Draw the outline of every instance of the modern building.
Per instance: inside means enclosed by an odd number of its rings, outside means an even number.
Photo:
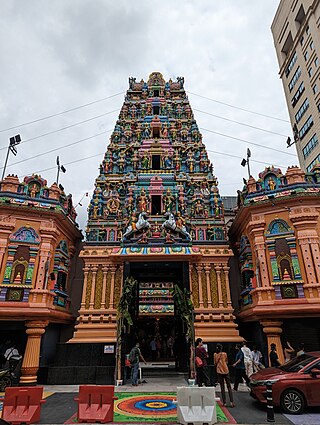
[[[146,81],[130,78],[128,90],[95,183],[95,190],[89,206],[86,240],[80,255],[84,264],[84,282],[81,306],[73,338],[59,350],[58,358],[67,359],[67,364],[57,361],[49,377],[52,382],[65,377],[61,371],[68,365],[68,382],[100,382],[97,377],[103,376],[113,383],[117,337],[119,301],[127,278],[132,277],[139,283],[129,309],[134,322],[122,344],[127,344],[123,351],[128,353],[134,338],[138,338],[145,356],[151,358],[148,352],[150,338],[155,337],[160,347],[158,357],[165,356],[166,342],[170,337],[180,341],[178,369],[186,372],[189,359],[185,328],[177,305],[172,298],[172,289],[177,285],[182,291],[186,290],[194,308],[194,336],[202,337],[209,346],[215,342],[234,342],[241,341],[233,313],[229,282],[230,259],[234,256],[228,245],[223,203],[219,192],[216,178],[184,88],[184,78],[166,81],[159,72],[153,72]],[[234,204],[230,199],[230,211]]]
[[[72,203],[71,195],[66,196],[63,190],[54,183],[51,187],[47,187],[47,181],[37,175],[26,177],[21,182],[17,176],[10,175],[0,182],[0,337],[1,343],[9,342],[14,343],[23,357],[20,382],[25,385],[37,383],[37,375],[44,381],[48,365],[55,354],[57,341],[67,341],[70,336],[68,332],[73,326],[78,307],[76,300],[81,297],[82,281],[75,279],[75,266],[74,261],[78,256],[82,235],[75,221],[76,213]],[[78,289],[71,285],[71,279],[78,284]],[[75,304],[70,305],[71,295]],[[38,374],[39,365],[42,371]]]
[[[303,170],[309,172],[315,163],[320,161],[320,145],[319,141],[320,135],[320,79],[320,68],[319,64],[320,58],[320,0],[281,0],[271,27],[276,51],[280,69],[279,74],[282,80],[295,141],[300,165]]]
[[[288,340],[295,348],[303,342],[307,351],[320,350],[320,226],[319,222],[320,210],[320,165],[315,165],[311,173],[306,173],[297,167],[289,167],[284,175],[279,168],[268,167],[260,174],[257,181],[251,176],[244,190],[239,193],[238,205],[239,209],[229,232],[230,238],[240,269],[240,280],[238,287],[232,286],[234,301],[238,298],[237,316],[241,323],[241,333],[247,340],[255,342],[266,354],[271,343],[276,343],[280,361],[284,360],[282,350]]]

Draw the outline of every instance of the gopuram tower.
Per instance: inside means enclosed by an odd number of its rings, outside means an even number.
[[[130,78],[128,90],[95,183],[94,193],[89,206],[86,239],[81,255],[84,263],[84,282],[82,300],[75,332],[71,343],[115,343],[117,327],[117,307],[126,277],[132,276],[139,282],[133,309],[135,333],[142,338],[157,334],[164,338],[177,335],[175,309],[170,290],[175,284],[190,291],[194,309],[194,329],[196,338],[201,336],[205,342],[232,342],[241,340],[234,319],[229,286],[229,260],[232,254],[227,241],[223,205],[219,192],[216,178],[184,88],[184,77],[165,82],[160,72],[153,72],[147,81]]]

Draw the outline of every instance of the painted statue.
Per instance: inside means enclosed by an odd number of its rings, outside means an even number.
[[[169,212],[166,212],[164,216],[168,219],[162,224],[162,229],[169,229],[179,233],[186,237],[189,241],[190,240],[192,239],[190,234],[189,234],[183,221],[180,221],[179,223],[181,227],[178,227],[173,213]]]
[[[136,232],[144,229],[148,229],[150,228],[150,224],[147,219],[147,215],[144,211],[139,214],[138,219],[137,219],[135,211],[130,218],[127,223],[127,226],[123,235],[122,241],[123,240],[130,235]]]

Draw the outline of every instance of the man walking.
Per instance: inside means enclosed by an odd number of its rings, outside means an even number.
[[[146,365],[146,362],[141,353],[139,346],[139,342],[137,342],[135,346],[131,349],[129,356],[129,359],[131,367],[131,376],[132,386],[137,386],[138,384],[139,361],[141,359]]]

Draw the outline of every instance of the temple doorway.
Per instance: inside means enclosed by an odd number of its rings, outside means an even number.
[[[172,295],[172,290],[175,284],[182,288],[189,288],[189,267],[188,262],[180,261],[168,261],[166,262],[130,262],[125,265],[125,275],[134,277],[138,283],[137,293],[135,299],[135,305],[132,309],[132,314],[134,318],[134,325],[127,340],[127,347],[133,346],[136,341],[139,341],[142,354],[148,362],[155,366],[164,362],[171,365],[176,371],[183,372],[188,372],[189,351],[185,333],[185,327],[177,311]]]

